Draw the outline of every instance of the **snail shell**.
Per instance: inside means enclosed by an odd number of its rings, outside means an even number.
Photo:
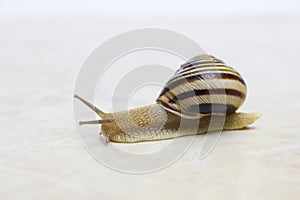
[[[236,113],[236,111],[243,103],[245,99],[247,88],[245,82],[239,73],[227,65],[222,61],[210,55],[200,55],[189,60],[178,69],[174,75],[168,81],[157,99],[155,104],[129,110],[112,113],[106,113],[77,95],[74,96],[98,114],[103,119],[99,120],[79,122],[82,124],[101,124],[102,135],[106,137],[108,141],[131,143],[135,142],[160,140],[195,134],[193,130],[192,132],[186,131],[180,132],[179,127],[181,120],[196,120],[199,124],[197,131],[198,134],[206,133],[209,129],[210,131],[219,130],[228,130],[241,129],[252,123],[262,115],[259,113]],[[211,121],[211,116],[216,116],[215,121]],[[225,115],[225,124],[223,121]],[[160,125],[163,121],[163,126]]]
[[[245,82],[239,73],[227,65],[222,61],[210,55],[201,55],[191,59],[185,64],[181,65],[180,69],[176,71],[175,75],[167,82],[157,101],[163,108],[175,114],[185,118],[189,118],[193,119],[211,115],[223,116],[232,114],[241,106],[245,99],[247,88]]]

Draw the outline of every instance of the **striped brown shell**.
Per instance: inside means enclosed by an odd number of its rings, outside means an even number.
[[[247,90],[246,85],[240,74],[231,67],[227,66],[224,62],[210,55],[199,55],[189,60],[181,66],[166,84],[156,102],[161,105],[165,109],[184,118],[195,119],[210,115],[224,116],[232,114],[241,106],[245,99]]]

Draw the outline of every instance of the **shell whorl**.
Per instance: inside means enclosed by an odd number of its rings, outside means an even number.
[[[210,115],[224,116],[232,114],[241,106],[245,99],[247,90],[246,84],[240,74],[231,67],[227,65],[222,61],[210,55],[199,55],[189,60],[181,66],[166,84],[156,102],[161,105],[165,109],[175,114],[185,118],[199,118]]]

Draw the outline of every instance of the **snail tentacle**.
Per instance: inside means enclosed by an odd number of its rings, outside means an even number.
[[[80,120],[79,125],[94,124],[98,124],[111,123],[114,121],[110,119],[103,119],[101,120],[97,120],[85,121],[81,121]]]
[[[79,96],[80,95],[75,94],[74,97],[75,98],[76,98],[86,105],[87,106],[94,111],[101,117],[104,115],[106,115],[106,113],[101,110],[94,105],[90,103],[86,100]]]

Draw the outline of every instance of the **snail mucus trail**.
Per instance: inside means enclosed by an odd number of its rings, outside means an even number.
[[[98,114],[101,120],[87,121],[80,122],[80,125],[87,124],[101,124],[101,134],[106,137],[108,141],[127,143],[170,139],[182,136],[205,133],[209,131],[242,129],[251,124],[261,116],[261,113],[239,113],[235,111],[243,104],[246,97],[247,90],[246,83],[239,73],[219,59],[209,55],[199,55],[189,60],[179,68],[166,84],[156,101],[156,104],[141,107],[129,110],[111,113],[106,113],[77,95],[74,96]],[[197,124],[196,128],[189,129],[189,124]],[[182,128],[183,120],[186,125]]]

